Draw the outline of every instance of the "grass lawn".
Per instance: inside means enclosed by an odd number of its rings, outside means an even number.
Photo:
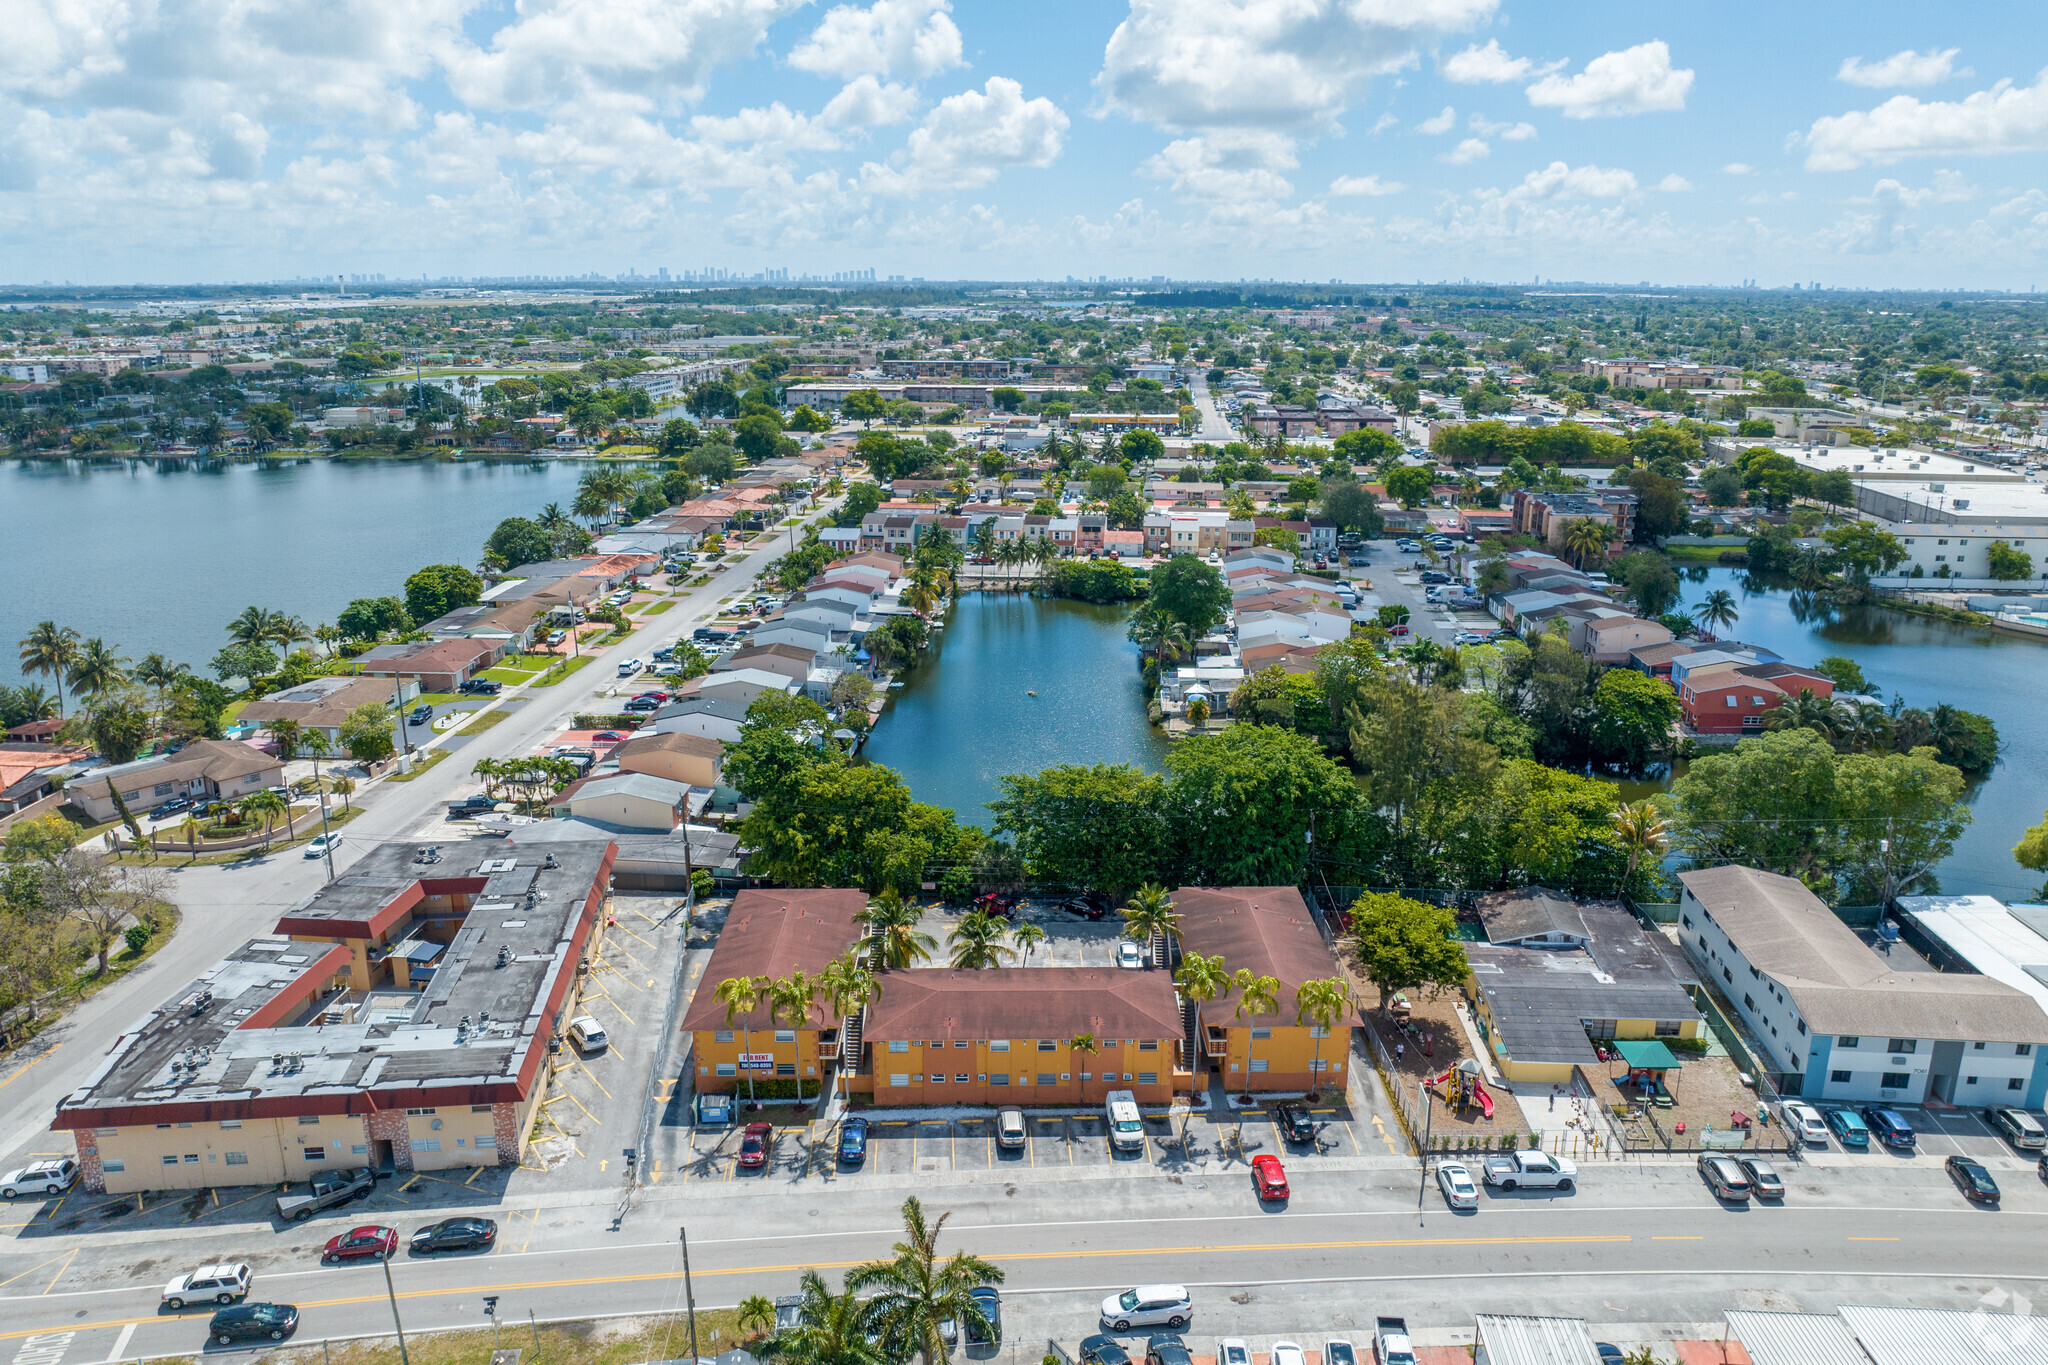
[[[407,773],[394,772],[384,780],[393,782],[408,782],[422,775],[447,757],[449,751],[439,748],[422,751],[416,750],[411,772]]]
[[[221,714],[221,722],[223,726],[231,725],[247,705],[258,698],[251,696],[243,696],[229,702],[224,708]]]
[[[670,610],[675,604],[673,600],[664,599],[647,604],[639,610],[639,614],[644,617],[657,616]]]
[[[487,730],[507,718],[510,713],[502,709],[497,709],[486,712],[453,713],[460,715],[467,715],[473,718],[465,722],[440,733],[474,734]]]
[[[536,687],[552,686],[586,666],[592,661],[594,655],[581,655],[557,661],[558,672],[553,671],[536,676],[531,684]]]
[[[1718,563],[1722,554],[1727,551],[1743,551],[1745,547],[1741,545],[1719,546],[1666,545],[1663,552],[1671,559],[1678,561],[1714,564]]]
[[[175,867],[206,866],[223,866],[242,862],[266,853],[261,843],[245,848],[213,853],[205,853],[203,843],[197,852],[187,853],[183,844],[169,845],[161,850],[157,862],[164,863],[175,861]],[[303,821],[296,835],[288,837],[280,830],[267,851],[272,855],[301,846],[323,832],[318,817]],[[360,814],[360,808],[331,804],[326,823],[329,831],[336,831]],[[122,855],[124,861],[141,861],[132,855]]]
[[[408,706],[423,704],[434,705],[439,705],[466,699],[465,694],[455,693],[423,692],[409,702]]]

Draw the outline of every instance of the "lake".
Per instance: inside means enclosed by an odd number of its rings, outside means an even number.
[[[1832,654],[1851,658],[1888,701],[1896,692],[1908,706],[1930,708],[1943,702],[1990,717],[2000,734],[2002,761],[1969,794],[1975,820],[1938,872],[1943,892],[1986,894],[2009,900],[2030,899],[2041,879],[2012,861],[2011,850],[2028,827],[2040,821],[2048,804],[2048,717],[2041,706],[2044,673],[2048,673],[2048,645],[2016,635],[1911,616],[1872,607],[1807,607],[1808,598],[1784,588],[1766,588],[1741,570],[1715,567],[1681,570],[1685,614],[1713,589],[1726,588],[1737,597],[1742,618],[1723,635],[1764,647],[1793,662],[1810,664]]]
[[[16,461],[0,464],[0,506],[8,509],[8,530],[0,546],[0,683],[20,683],[16,642],[47,618],[115,644],[132,659],[156,650],[199,671],[226,642],[225,624],[250,604],[300,615],[310,626],[331,620],[354,597],[400,595],[405,577],[424,564],[450,561],[474,568],[489,532],[506,516],[532,515],[550,501],[570,504],[584,463],[523,460],[310,460],[212,461],[163,466],[151,461]]]
[[[997,778],[1008,773],[1034,773],[1056,764],[1125,763],[1160,771],[1168,741],[1147,722],[1138,648],[1125,638],[1127,609],[1016,593],[962,593],[930,653],[904,675],[866,747],[867,757],[899,771],[919,801],[952,808],[963,823],[990,825],[986,803],[998,795]]]

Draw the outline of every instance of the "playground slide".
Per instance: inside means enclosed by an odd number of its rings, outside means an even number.
[[[1425,1086],[1434,1087],[1447,1083],[1455,1073],[1455,1066],[1435,1077],[1427,1078],[1424,1082]]]
[[[1483,1084],[1475,1077],[1472,1084],[1474,1096],[1485,1118],[1491,1119],[1494,1112],[1494,1102]]]

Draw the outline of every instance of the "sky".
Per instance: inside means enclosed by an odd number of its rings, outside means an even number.
[[[1570,0],[937,0],[5,0],[0,62],[0,281],[160,284],[362,274],[406,277],[780,269],[948,279],[1172,278],[1177,280],[1578,281],[2030,290],[2048,279],[2048,34],[2038,0],[1682,7]]]

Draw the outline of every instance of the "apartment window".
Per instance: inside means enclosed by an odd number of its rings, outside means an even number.
[[[1692,922],[1689,916],[1683,915],[1681,917],[1682,927],[1688,928],[1692,928]]]
[[[1724,703],[1727,708],[1735,708],[1739,703],[1739,699],[1735,696],[1731,694],[1724,697]]]
[[[796,1067],[794,1063],[776,1063],[775,1074],[779,1076],[794,1076],[796,1072]]]
[[[1156,1051],[1160,1048],[1157,1040],[1140,1040],[1137,1045],[1139,1051]]]
[[[943,1074],[932,1074],[929,1078],[931,1084],[944,1084],[947,1077]]]
[[[1910,1083],[1910,1073],[1893,1073],[1882,1073],[1880,1085],[1883,1089],[1903,1089]]]
[[[475,1137],[473,1144],[474,1148],[481,1150],[491,1150],[496,1148],[498,1139],[493,1135]]]
[[[175,1166],[179,1163],[177,1155],[167,1154],[161,1157],[161,1163],[166,1166]]]
[[[1750,1010],[1755,1010],[1755,1003],[1752,996],[1745,994],[1743,997],[1744,1008]]]
[[[1084,1072],[1080,1074],[1080,1080],[1085,1083],[1093,1080],[1093,1073]]]
[[[324,1147],[309,1146],[302,1149],[302,1157],[309,1161],[323,1161],[327,1159]]]
[[[225,1164],[232,1166],[239,1165],[246,1165],[248,1161],[246,1152],[238,1151],[230,1151],[225,1153]]]
[[[352,1146],[350,1150],[353,1155],[361,1156],[367,1154],[368,1148],[366,1144],[358,1144]]]
[[[2021,1043],[2015,1045],[2015,1056],[2026,1056],[2030,1055],[2032,1046],[2030,1043]]]
[[[730,1043],[736,1040],[735,1030],[725,1029],[720,1030],[714,1030],[714,1041],[721,1043]]]
[[[102,1165],[103,1172],[110,1174],[125,1172],[125,1159],[112,1158],[103,1160]]]
[[[968,1041],[963,1039],[954,1041],[952,1046],[957,1049],[964,1049],[969,1046]]]
[[[1057,1042],[1053,1040],[1039,1040],[1036,1045],[1039,1052],[1053,1052],[1057,1050]]]
[[[1158,1073],[1154,1072],[1143,1072],[1138,1074],[1138,1082],[1142,1084],[1152,1085],[1157,1083],[1158,1077]]]
[[[773,1039],[777,1042],[792,1042],[796,1041],[796,1032],[793,1030],[775,1030]]]
[[[1751,966],[1748,970],[1753,979],[1760,979],[1760,974],[1757,968]]]
[[[407,1116],[434,1116],[437,1112],[436,1108],[410,1108],[406,1110]]]
[[[966,1084],[970,1082],[971,1078],[969,1074],[965,1073],[957,1073],[955,1076],[955,1083],[960,1084]]]
[[[486,1114],[494,1112],[494,1106],[487,1104],[481,1105],[472,1105],[469,1111],[473,1114]]]
[[[1249,1071],[1256,1073],[1265,1073],[1268,1069],[1268,1063],[1267,1059],[1253,1059],[1249,1065]]]
[[[1833,1070],[1830,1074],[1831,1083],[1847,1084],[1851,1081],[1852,1073],[1848,1070]]]
[[[1796,1027],[1799,1034],[1804,1035],[1808,1032],[1803,1020],[1794,1020]]]
[[[1728,968],[1724,966],[1723,971],[1724,981],[1732,983],[1732,971]]]
[[[1010,1040],[991,1040],[988,1045],[990,1052],[1007,1053],[1010,1049]]]
[[[1888,1042],[1886,1050],[1891,1053],[1910,1054],[1916,1050],[1917,1040],[1911,1039],[1891,1038]]]
[[[1704,950],[1709,947],[1708,939],[1703,934],[1698,937],[1699,946]]]
[[[441,1150],[441,1138],[427,1138],[425,1139],[416,1139],[410,1144],[415,1152],[437,1152]]]
[[[1973,1087],[1978,1084],[1979,1078],[1973,1075],[1964,1077],[1964,1084],[1968,1087]]]
[[[736,1065],[732,1063],[717,1063],[715,1069],[716,1077],[736,1077]]]
[[[903,1088],[908,1086],[910,1082],[910,1077],[908,1073],[890,1073],[889,1082],[892,1088]]]
[[[1655,1022],[1654,1031],[1654,1036],[1659,1038],[1676,1037],[1681,1036],[1682,1030],[1682,1024],[1678,1021],[1660,1021]]]
[[[988,1084],[992,1086],[1008,1086],[1011,1078],[1005,1073],[990,1073]]]
[[[1272,1035],[1272,1031],[1270,1027],[1254,1027],[1251,1032],[1251,1038],[1254,1040],[1266,1040],[1270,1039]]]
[[[240,1129],[242,1126],[242,1121],[238,1120],[224,1120],[219,1123],[220,1130],[229,1130]]]
[[[1839,1036],[1836,1041],[1836,1047],[1843,1049],[1854,1049],[1859,1047],[1861,1038],[1853,1036]]]
[[[909,1045],[908,1040],[890,1040],[888,1044],[888,1052],[899,1054],[907,1053]]]
[[[1036,1073],[1036,1081],[1038,1085],[1045,1086],[1056,1084],[1057,1080],[1056,1073]]]
[[[2016,1091],[2023,1088],[2023,1078],[2015,1077],[2008,1078],[2006,1087],[2008,1091]]]

